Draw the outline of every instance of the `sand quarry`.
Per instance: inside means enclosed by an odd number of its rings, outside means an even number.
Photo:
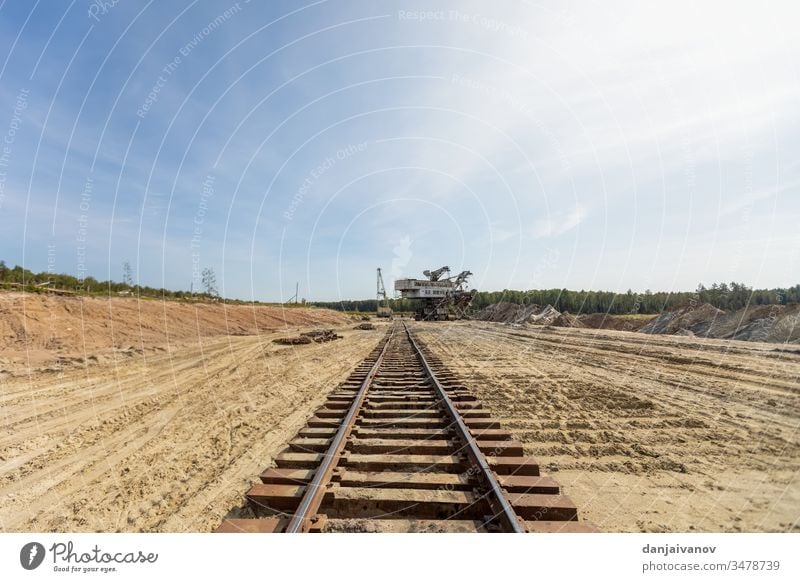
[[[106,300],[0,294],[0,529],[4,531],[211,531],[231,509],[241,504],[243,492],[332,390],[370,352],[387,327],[381,321],[375,330],[354,330],[352,317],[321,309],[188,304],[118,298]],[[790,531],[800,529],[800,445],[800,347],[795,343],[767,343],[572,327],[516,326],[476,321],[413,324],[425,341],[563,486],[584,515],[604,531]],[[321,327],[334,328],[342,340],[285,347],[272,340]]]

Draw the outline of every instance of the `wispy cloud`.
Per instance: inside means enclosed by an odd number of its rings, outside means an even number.
[[[793,192],[795,200],[800,194],[800,180],[795,180],[776,187],[754,190],[745,194],[739,198],[733,201],[722,209],[721,215],[728,215],[745,209],[756,203],[766,201],[780,194],[787,192]]]
[[[556,237],[572,230],[577,227],[584,221],[587,216],[587,209],[581,206],[577,206],[569,211],[558,212],[553,214],[546,218],[536,220],[534,224],[532,233],[535,238],[543,238]]]

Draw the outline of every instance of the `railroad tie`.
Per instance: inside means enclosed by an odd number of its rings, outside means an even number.
[[[449,369],[402,323],[396,322],[364,361],[328,397],[287,446],[259,476],[261,482],[250,487],[245,496],[255,518],[225,519],[216,532],[324,532],[328,531],[413,532],[526,532],[537,533],[597,531],[589,522],[579,521],[577,507],[553,479],[540,475],[538,461],[523,454],[523,448]]]

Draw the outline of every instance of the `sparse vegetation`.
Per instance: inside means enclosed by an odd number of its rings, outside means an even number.
[[[504,302],[526,305],[551,305],[559,311],[575,314],[606,313],[617,315],[634,315],[657,314],[665,310],[692,303],[706,303],[727,311],[740,309],[746,306],[795,304],[800,302],[800,283],[789,288],[754,289],[742,283],[713,283],[709,288],[701,283],[694,292],[654,292],[649,290],[639,293],[629,290],[625,293],[563,289],[483,291],[477,293],[471,308],[474,312],[495,303]],[[82,280],[70,275],[45,272],[34,273],[19,266],[9,268],[4,261],[0,261],[0,286],[34,292],[43,293],[49,291],[35,286],[50,281],[52,288],[93,296],[114,295],[130,289],[136,297],[201,301],[208,301],[219,296],[215,273],[212,268],[205,268],[201,275],[202,293],[134,285],[132,271],[127,260],[123,265],[123,281],[100,281],[90,276]],[[376,312],[377,299],[330,301],[328,302],[307,302],[302,305],[322,307],[354,314]],[[395,313],[414,313],[415,307],[411,300],[389,299],[389,305]],[[267,302],[224,299],[229,303],[275,304]]]
[[[134,284],[132,268],[127,260],[123,264],[121,282],[110,280],[99,280],[93,277],[81,279],[71,275],[46,272],[35,273],[19,266],[8,267],[5,261],[0,260],[0,289],[38,293],[49,293],[59,291],[86,296],[134,296],[140,299],[169,299],[193,302],[207,302],[219,298],[214,270],[209,268],[204,270],[204,278],[200,280],[204,286],[203,292],[194,292],[153,287]],[[271,302],[250,301],[226,298],[225,303],[237,304],[282,305],[286,307],[308,307],[312,305],[298,304],[283,304]],[[49,281],[51,283],[46,288],[36,286]],[[205,277],[205,271],[209,271],[211,276]]]

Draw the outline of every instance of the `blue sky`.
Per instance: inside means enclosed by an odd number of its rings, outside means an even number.
[[[536,288],[689,290],[700,281],[738,280],[760,287],[795,285],[800,275],[800,44],[798,3],[674,2],[655,7],[636,2],[247,2],[3,1],[0,11],[0,258],[30,268],[121,279],[123,261],[129,260],[141,284],[188,289],[201,267],[213,267],[226,297],[285,300],[300,281],[301,296],[315,301],[373,296],[375,267],[382,266],[389,280],[443,265],[474,271],[473,287],[488,290]]]

